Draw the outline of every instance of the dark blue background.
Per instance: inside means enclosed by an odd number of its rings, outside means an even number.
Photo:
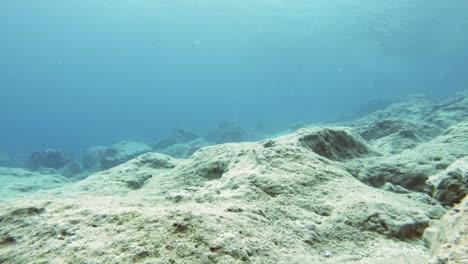
[[[412,93],[424,93],[440,97],[465,89],[468,78],[468,2],[460,0],[446,1],[401,0],[379,1],[313,1],[205,0],[113,1],[11,0],[0,3],[0,151],[19,152],[50,147],[77,150],[90,145],[107,144],[124,139],[147,140],[159,137],[178,127],[204,131],[224,120],[234,122],[248,128],[260,121],[279,128],[288,127],[298,121],[310,122],[327,120],[349,115],[361,104],[372,97],[400,98]]]

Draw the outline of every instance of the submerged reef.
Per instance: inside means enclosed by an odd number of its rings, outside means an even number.
[[[152,144],[153,151],[162,153],[173,157],[180,158],[187,158],[191,156],[194,152],[203,147],[208,146],[214,144],[207,141],[193,132],[188,130],[180,129],[176,129],[172,134],[165,137]]]
[[[82,162],[83,166],[86,170],[97,171],[108,169],[114,167],[123,163],[137,156],[151,151],[151,147],[148,145],[143,143],[128,141],[123,141],[110,146],[99,146],[90,148],[86,150],[82,158]]]
[[[9,198],[5,197],[0,206],[0,263],[280,263],[463,263],[468,249],[467,221],[468,137],[468,92],[438,104],[419,97],[397,103],[340,126],[301,128],[292,133],[255,142],[226,143],[208,146],[209,142],[199,138],[173,136],[160,141],[160,149],[171,156],[150,151],[152,147],[126,142],[110,148],[101,147],[90,150],[85,167],[101,170],[78,182],[67,183],[68,178],[49,178],[48,187],[55,180],[59,187]],[[227,125],[217,134],[215,142],[245,140],[245,133],[239,128]],[[40,175],[27,175],[27,171],[0,171],[1,178],[13,182],[15,177],[23,180],[30,176],[39,181]]]
[[[28,164],[32,169],[36,170],[42,168],[62,169],[70,160],[64,153],[58,150],[54,149],[48,149],[46,150],[40,151],[32,153],[29,159]]]

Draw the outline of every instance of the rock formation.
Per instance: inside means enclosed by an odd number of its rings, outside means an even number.
[[[434,104],[421,98],[415,98],[396,104],[356,121],[351,127],[325,127],[303,128],[293,133],[257,142],[220,144],[201,148],[186,159],[179,159],[157,153],[147,153],[104,171],[98,172],[79,182],[14,199],[8,199],[0,205],[0,263],[282,263],[427,263],[430,259],[436,263],[462,263],[466,258],[466,165],[468,153],[468,123],[466,119],[466,95],[460,95],[446,103]]]
[[[82,158],[82,163],[85,169],[93,171],[97,171],[104,170],[114,167],[123,163],[137,156],[151,151],[151,147],[143,143],[128,141],[123,141],[109,147],[101,146],[93,147],[86,150]]]
[[[67,164],[70,160],[64,153],[58,150],[54,149],[46,149],[46,150],[35,152],[31,154],[28,164],[33,170],[37,170],[42,168],[61,169]]]

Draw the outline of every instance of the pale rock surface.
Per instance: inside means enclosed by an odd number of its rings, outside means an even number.
[[[394,154],[399,153],[406,149],[413,149],[420,143],[431,139],[442,134],[444,130],[461,122],[468,120],[468,92],[463,92],[439,104],[434,103],[427,100],[423,97],[412,97],[402,102],[391,105],[384,110],[377,111],[364,117],[354,121],[348,125],[355,128],[362,137],[367,140],[370,145],[385,154]]]
[[[463,264],[468,263],[468,197],[466,197],[448,213],[436,224],[429,229],[427,229],[424,235],[426,242],[430,248],[430,253],[431,257],[430,264]]]
[[[211,143],[210,143],[200,138],[187,142],[173,145],[161,151],[161,153],[163,153],[172,157],[179,158],[189,158],[194,152],[203,147],[205,147],[213,144]]]
[[[28,197],[31,193],[36,191],[60,187],[72,182],[70,180],[60,175],[54,174],[46,174],[19,168],[8,168],[0,167],[0,202],[9,198],[21,196]]]
[[[342,164],[350,173],[363,182],[372,186],[379,187],[388,182],[404,187],[411,190],[424,191],[425,183],[428,178],[447,168],[454,161],[468,155],[468,121],[465,121],[451,127],[439,136],[427,142],[419,144],[415,149],[406,150],[396,155],[387,155],[362,159],[355,159]]]
[[[457,94],[456,96],[445,101],[440,104],[435,105],[433,113],[427,117],[426,117],[425,121],[442,127],[447,127],[452,126],[460,122],[468,120],[468,91]]]
[[[347,128],[315,128],[300,130],[293,134],[256,143],[225,144],[203,148],[187,160],[179,160],[158,154],[146,154],[110,170],[96,174],[81,182],[22,200],[11,201],[0,205],[0,262],[13,263],[39,263],[43,262],[96,263],[396,263],[426,263],[429,254],[419,239],[430,222],[429,215],[434,206],[409,198],[404,194],[398,194],[373,188],[362,183],[344,170],[334,166],[335,162],[371,155],[362,139]],[[339,144],[346,144],[347,148],[339,148]]]
[[[444,200],[447,195],[435,195],[451,188],[441,183],[460,179],[450,172],[465,167],[468,154],[468,122],[466,118],[466,95],[462,94],[441,104],[436,104],[417,97],[389,107],[355,122],[354,129],[343,127],[303,128],[294,133],[253,143],[232,143],[201,148],[188,159],[178,159],[156,153],[148,153],[108,170],[93,175],[83,181],[0,203],[0,263],[263,263],[375,263],[382,264],[405,263],[466,263],[467,228],[466,197],[456,209],[444,208],[436,199]],[[427,179],[434,186],[445,188],[427,188]]]
[[[397,154],[402,152],[405,150],[414,148],[423,141],[416,133],[414,130],[400,130],[396,132],[388,135],[387,136],[370,141],[369,144],[373,149],[377,150],[381,153],[386,154]]]

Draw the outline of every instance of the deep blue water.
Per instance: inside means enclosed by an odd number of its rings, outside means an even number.
[[[160,137],[177,128],[187,128],[202,132],[214,127],[221,121],[230,121],[248,129],[260,121],[278,129],[286,128],[299,121],[312,122],[331,120],[350,115],[369,98],[384,97],[398,99],[412,93],[424,93],[436,97],[444,97],[467,88],[468,74],[468,0],[431,1],[423,0],[354,1],[350,0],[151,0],[4,0],[0,5],[0,150],[14,153],[52,147],[77,151],[87,146],[109,144],[123,139],[148,140]]]

